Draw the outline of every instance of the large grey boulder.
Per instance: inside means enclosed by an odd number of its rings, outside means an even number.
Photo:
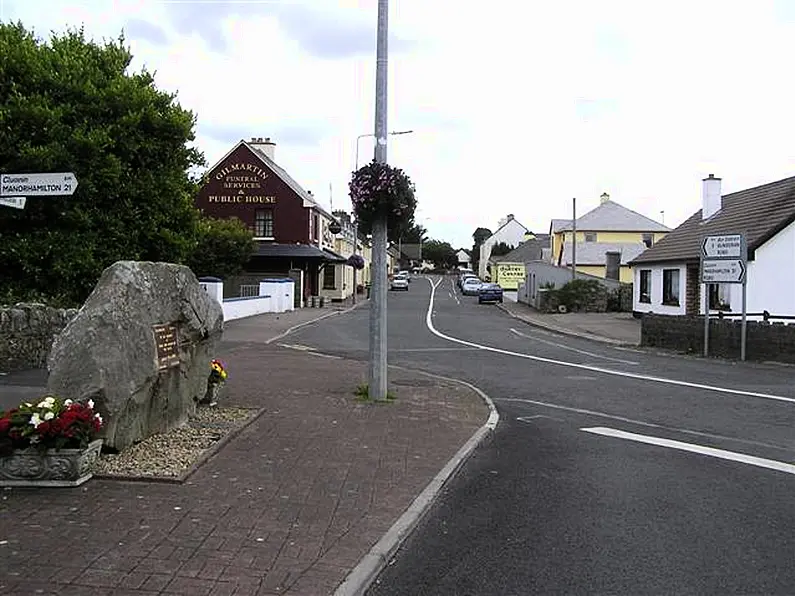
[[[183,424],[206,390],[210,361],[223,330],[223,312],[218,302],[207,295],[190,269],[184,266],[167,263],[120,261],[105,270],[93,291],[77,314],[55,339],[48,361],[48,388],[51,393],[70,399],[93,399],[103,417],[105,445],[120,450],[151,435]],[[178,342],[167,359],[168,349],[163,350],[162,324],[175,333]]]

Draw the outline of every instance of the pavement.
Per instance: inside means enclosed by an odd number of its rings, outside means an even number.
[[[476,388],[447,378],[401,369],[390,370],[390,386],[397,399],[384,404],[356,401],[354,391],[366,378],[365,362],[323,355],[291,342],[289,330],[315,327],[311,320],[319,316],[342,317],[341,310],[325,308],[257,316],[228,323],[218,355],[229,366],[228,405],[262,408],[266,411],[231,440],[183,484],[95,479],[76,489],[6,489],[0,492],[0,593],[9,595],[36,594],[123,595],[132,594],[247,595],[361,594],[418,522],[452,475],[496,425],[496,414]],[[19,373],[1,388],[9,393],[37,387],[35,373]]]
[[[498,306],[504,311],[517,319],[529,324],[562,334],[619,346],[639,346],[641,339],[641,321],[633,317],[631,313],[580,313],[548,314],[542,313],[525,304],[512,301],[507,301]]]

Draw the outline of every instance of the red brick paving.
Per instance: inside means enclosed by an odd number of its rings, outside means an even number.
[[[74,489],[11,489],[0,492],[0,594],[115,595],[136,594],[241,595],[319,595],[331,593],[486,418],[489,412],[474,392],[461,386],[407,372],[390,372],[398,400],[388,404],[360,403],[352,395],[367,373],[363,363],[329,359],[263,344],[265,336],[249,318],[244,325],[253,332],[246,334],[232,323],[219,355],[229,365],[228,404],[267,408],[265,413],[222,449],[182,485],[96,480]],[[284,316],[273,335],[294,323]]]

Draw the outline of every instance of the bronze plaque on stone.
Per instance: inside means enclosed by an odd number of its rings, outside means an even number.
[[[162,324],[160,325],[154,325],[153,329],[157,351],[158,365],[158,369],[162,371],[179,364],[179,343],[176,324]]]

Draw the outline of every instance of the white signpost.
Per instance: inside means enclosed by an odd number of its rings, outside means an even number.
[[[73,194],[78,185],[78,181],[73,173],[31,173],[27,174],[0,174],[0,197],[18,197],[22,195],[29,197],[54,196],[69,196]]]
[[[709,296],[710,284],[742,284],[741,360],[746,360],[747,300],[747,248],[745,236],[741,234],[728,234],[726,235],[706,236],[702,242],[701,259],[701,281],[705,286],[705,299],[704,356],[709,357]]]
[[[26,202],[26,197],[0,197],[0,206],[5,206],[20,209],[24,209]]]

